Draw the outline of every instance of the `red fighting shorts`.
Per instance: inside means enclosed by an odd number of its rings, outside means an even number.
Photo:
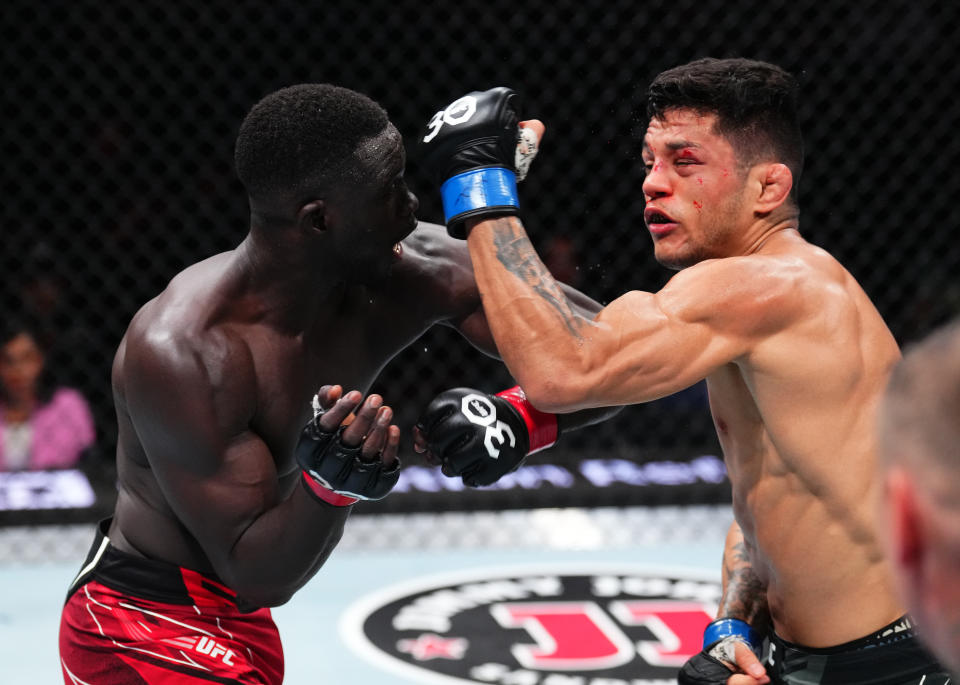
[[[59,643],[65,683],[69,685],[94,685],[236,683],[279,685],[283,678],[283,656],[279,635],[268,608],[242,612],[237,606],[235,593],[212,578],[168,563],[138,559],[112,548],[102,532],[97,537],[87,562],[74,584],[62,612]]]

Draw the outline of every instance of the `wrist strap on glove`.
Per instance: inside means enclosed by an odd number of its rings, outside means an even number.
[[[464,238],[466,234],[463,222],[469,217],[496,213],[517,214],[519,210],[516,173],[509,169],[501,167],[486,167],[471,170],[448,178],[441,186],[441,194],[445,217],[448,229],[454,237]]]
[[[558,418],[556,414],[543,412],[537,409],[528,401],[520,385],[500,392],[496,395],[502,398],[515,408],[523,418],[526,425],[529,437],[529,450],[527,454],[531,454],[550,447],[555,444],[559,436]]]
[[[712,621],[704,631],[703,644],[704,649],[708,649],[716,643],[729,637],[737,638],[747,643],[756,653],[762,648],[763,638],[758,631],[742,620],[730,618],[723,618]]]
[[[342,495],[324,487],[304,470],[302,472],[302,481],[309,492],[316,498],[330,505],[341,507],[349,506],[355,504],[358,500],[358,498]]]

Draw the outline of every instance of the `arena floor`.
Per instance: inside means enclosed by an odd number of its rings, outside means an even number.
[[[284,642],[287,684],[344,683],[359,685],[495,682],[540,685],[546,681],[535,673],[509,676],[476,670],[472,677],[450,675],[410,666],[380,652],[358,633],[358,622],[380,598],[401,596],[404,591],[455,584],[457,580],[529,574],[600,573],[671,575],[718,579],[724,537],[731,518],[729,507],[569,509],[389,516],[353,516],[340,546],[319,574],[286,605],[273,611]],[[64,591],[76,572],[92,535],[91,527],[73,526],[32,529],[0,529],[0,583],[4,589],[0,615],[0,682],[11,685],[42,685],[62,682],[57,652],[58,617]],[[591,679],[568,676],[564,682],[591,685]],[[607,678],[602,682],[614,685],[630,682]],[[426,667],[430,658],[421,656]]]

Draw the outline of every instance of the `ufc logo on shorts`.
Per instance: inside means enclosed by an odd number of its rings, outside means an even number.
[[[435,138],[444,124],[452,125],[456,125],[464,123],[470,120],[476,111],[476,97],[468,95],[458,99],[449,105],[443,110],[436,113],[427,124],[429,131],[427,135],[423,138],[423,143],[428,143]]]
[[[470,394],[463,397],[461,405],[461,412],[471,423],[485,427],[484,444],[489,456],[494,459],[498,459],[500,452],[500,447],[506,443],[511,447],[516,446],[516,436],[510,427],[502,421],[498,420],[495,406],[487,397],[476,394]]]
[[[168,639],[167,641],[191,649],[196,652],[214,658],[219,657],[224,664],[230,666],[234,666],[233,658],[234,654],[233,650],[227,648],[210,637],[202,636],[198,638],[190,638],[188,637]]]

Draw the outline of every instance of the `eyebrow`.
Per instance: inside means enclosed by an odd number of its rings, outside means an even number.
[[[675,151],[687,148],[701,148],[701,145],[692,141],[686,140],[679,140],[677,141],[673,141],[666,143],[666,147],[670,150]],[[643,144],[643,152],[653,154],[652,148],[645,142]]]

